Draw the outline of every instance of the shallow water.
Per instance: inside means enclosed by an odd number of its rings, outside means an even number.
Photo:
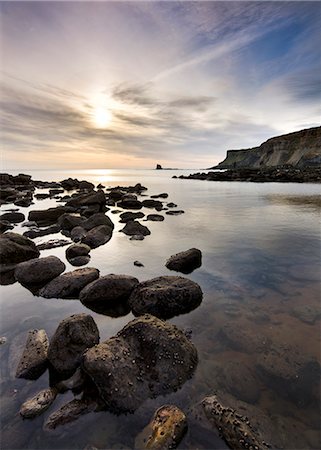
[[[180,216],[165,216],[165,222],[147,222],[152,234],[143,241],[132,241],[117,231],[124,226],[117,221],[117,214],[107,213],[116,224],[112,239],[107,244],[92,251],[89,266],[98,268],[102,274],[121,273],[135,276],[142,281],[156,276],[173,274],[164,265],[167,258],[174,253],[193,247],[202,249],[203,265],[187,277],[199,283],[204,293],[203,303],[195,310],[170,320],[180,327],[192,329],[192,339],[198,349],[199,363],[194,377],[179,391],[168,396],[147,401],[132,415],[115,416],[106,412],[90,414],[51,433],[43,431],[42,426],[49,414],[73,397],[69,394],[61,395],[46,413],[33,421],[22,421],[18,414],[20,404],[34,393],[48,385],[48,373],[35,382],[15,379],[9,372],[8,357],[13,340],[30,328],[43,327],[51,336],[61,320],[74,313],[89,312],[96,320],[102,340],[114,335],[132,318],[131,314],[116,319],[90,312],[77,300],[49,300],[35,297],[18,283],[0,287],[1,315],[1,336],[7,336],[7,342],[0,347],[2,399],[1,405],[2,435],[1,448],[60,449],[82,449],[88,444],[103,448],[133,448],[135,437],[149,421],[155,409],[165,403],[174,403],[186,411],[205,396],[216,392],[231,394],[235,400],[250,402],[254,414],[268,417],[284,448],[321,449],[319,422],[319,387],[314,376],[304,378],[298,389],[289,390],[284,380],[263,372],[260,365],[262,355],[274,356],[276,362],[288,370],[302,360],[309,363],[320,359],[320,186],[312,184],[214,182],[172,179],[173,175],[188,174],[188,171],[86,170],[80,171],[33,171],[33,179],[58,181],[71,176],[108,186],[142,184],[148,187],[148,195],[168,192],[168,200],[175,203],[186,212]],[[223,444],[191,423],[188,433],[179,448],[223,448]],[[75,269],[65,259],[65,247],[41,252],[42,256],[57,255],[66,263],[67,271]],[[44,209],[55,205],[55,200],[43,200],[19,211],[27,213],[31,209]],[[37,244],[62,235],[58,234],[35,239]],[[133,266],[135,260],[141,261],[145,267]],[[15,229],[20,232],[27,230],[19,225]],[[11,207],[4,205],[2,211]]]

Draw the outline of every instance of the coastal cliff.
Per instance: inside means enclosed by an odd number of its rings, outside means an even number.
[[[296,132],[271,138],[257,147],[239,150],[229,150],[225,159],[215,167],[211,167],[211,169],[217,168],[222,169],[245,168],[257,168],[272,167],[289,166],[301,168],[304,167],[321,167],[321,127],[306,129]]]

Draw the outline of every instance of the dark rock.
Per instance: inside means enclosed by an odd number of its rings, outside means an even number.
[[[176,405],[164,405],[156,411],[152,420],[138,436],[135,441],[135,449],[148,449],[159,450],[172,449],[176,448],[184,436],[188,428],[187,419],[184,413]]]
[[[79,299],[86,307],[99,309],[102,311],[111,309],[118,304],[122,304],[127,301],[134,287],[138,285],[138,280],[131,276],[110,274],[99,278],[99,279],[87,285],[80,293]]]
[[[32,200],[33,200],[32,196],[26,196],[22,197],[16,198],[18,199],[14,201],[14,205],[24,207],[28,207],[32,204],[33,204]]]
[[[89,263],[90,259],[91,259],[90,255],[86,255],[88,256],[79,256],[69,259],[68,262],[72,265],[76,267],[83,266]]]
[[[69,245],[71,243],[69,240],[61,239],[53,239],[44,243],[38,244],[37,247],[40,250],[47,250],[49,249],[61,247]]]
[[[65,230],[70,231],[77,226],[82,226],[83,221],[85,220],[81,217],[73,214],[64,213],[66,214],[61,215],[58,220],[58,223],[61,229]]]
[[[23,262],[18,265],[15,270],[15,278],[23,285],[40,285],[48,282],[62,273],[65,269],[65,265],[58,257],[54,256],[49,256],[47,257],[39,258]]]
[[[47,368],[47,362],[48,364],[47,355],[49,342],[45,330],[29,330],[25,347],[16,371],[16,378],[23,378],[31,380],[36,380],[44,373]]]
[[[93,411],[97,408],[97,404],[91,400],[85,399],[74,399],[69,402],[56,411],[51,414],[48,418],[44,426],[44,430],[53,430],[59,426],[65,425],[76,420],[83,415]]]
[[[258,385],[258,382],[254,376],[252,370],[245,364],[238,361],[229,361],[225,364],[224,364],[222,376],[223,384],[226,390],[230,393],[236,398],[244,401],[248,403],[255,403],[259,400],[260,393]]]
[[[0,220],[0,233],[4,233],[6,231],[14,228],[14,226],[10,224],[10,222],[6,220]]]
[[[67,212],[65,207],[60,206],[55,208],[50,208],[46,210],[34,210],[30,211],[28,216],[28,220],[33,221],[35,221],[38,225],[39,226],[47,226],[55,224],[58,220],[60,216],[61,216]]]
[[[89,182],[84,180],[83,181],[79,181],[78,179],[67,178],[69,179],[64,180],[60,182],[61,186],[66,190],[82,189],[86,190],[90,190],[94,189],[94,185],[93,184]]]
[[[48,193],[38,193],[33,196],[38,200],[42,200],[45,199],[50,198],[50,194]]]
[[[202,263],[202,254],[200,250],[195,248],[190,249],[173,255],[168,259],[166,263],[166,267],[171,270],[184,273],[184,274],[188,274],[194,271],[195,269],[200,267]]]
[[[91,249],[96,248],[106,243],[111,239],[112,235],[112,230],[109,226],[105,225],[100,225],[88,231],[82,239],[82,243],[88,245]]]
[[[150,221],[164,221],[164,216],[157,214],[150,214],[147,216],[147,220]]]
[[[102,210],[101,209],[106,203],[106,198],[104,192],[101,190],[96,191],[92,191],[88,193],[77,195],[77,196],[70,199],[66,204],[67,206],[71,206],[77,208],[79,208],[85,206],[98,205],[98,210]]]
[[[162,194],[155,195],[151,195],[151,198],[154,199],[160,198],[164,199],[168,198],[168,194],[166,193],[160,193]]]
[[[185,211],[181,210],[172,210],[170,211],[166,211],[166,214],[169,215],[180,215],[185,213]]]
[[[178,205],[172,202],[168,203],[167,202],[167,207],[172,208],[178,207],[176,206]]]
[[[134,261],[134,265],[138,267],[144,267],[144,264],[139,261]]]
[[[139,241],[144,240],[144,236],[140,234],[136,235],[132,235],[130,238],[130,240],[135,240]]]
[[[9,222],[12,223],[20,223],[24,221],[25,219],[25,215],[19,212],[7,212],[9,213],[5,213],[0,216],[0,220],[4,220]]]
[[[53,188],[49,189],[49,194],[51,197],[55,196],[64,192],[64,189],[56,188]]]
[[[43,287],[39,292],[39,295],[46,298],[60,298],[64,299],[71,298],[78,298],[80,291],[87,285],[95,280],[99,277],[99,270],[92,268],[83,268],[68,272],[63,274],[54,279]]]
[[[149,315],[145,315],[127,324],[117,335],[85,352],[83,358],[82,367],[91,378],[97,387],[101,397],[105,402],[108,409],[116,413],[133,412],[146,400],[178,390],[192,376],[197,364],[197,352],[194,346],[178,328]]]
[[[145,199],[147,200],[143,200],[142,205],[147,208],[149,208],[162,209],[163,205],[161,201],[150,199]]]
[[[77,242],[81,241],[84,236],[86,235],[86,231],[80,226],[75,226],[77,227],[73,228],[70,234],[71,239],[75,242]]]
[[[30,419],[35,417],[41,414],[49,408],[54,401],[57,395],[57,390],[54,388],[48,388],[39,392],[33,397],[24,402],[20,409],[20,415],[25,419]]]
[[[84,221],[81,226],[87,231],[88,231],[98,226],[103,225],[107,226],[108,227],[112,230],[114,229],[114,225],[110,218],[103,213],[96,213],[89,218]]]
[[[148,313],[160,318],[167,319],[177,315],[189,312],[199,306],[202,300],[202,292],[200,286],[196,283],[186,278],[173,276],[162,276],[140,283],[133,291],[129,300],[129,304],[133,311],[134,315],[138,316],[142,314]]]
[[[29,230],[23,233],[23,236],[25,236],[31,239],[57,233],[60,231],[60,226],[56,224],[55,224],[43,229],[35,229]]]
[[[73,315],[65,319],[60,323],[51,340],[48,351],[48,359],[56,371],[67,378],[73,374],[79,365],[81,360],[82,354],[86,349],[98,344],[99,340],[99,331],[92,317],[84,313],[82,314]]]
[[[100,183],[97,185],[97,189],[103,189],[106,187]]]
[[[66,258],[69,260],[79,256],[87,256],[91,250],[91,248],[87,245],[82,243],[80,244],[73,244],[69,247],[66,250]]]
[[[162,166],[159,164],[156,165],[156,170],[162,170]]]
[[[125,209],[141,209],[143,206],[142,202],[136,199],[127,198],[122,200],[117,203],[117,206],[122,208]]]
[[[118,201],[122,199],[122,198],[125,194],[126,193],[122,191],[117,189],[113,189],[115,190],[111,190],[108,195],[109,199],[117,202]]]
[[[130,221],[126,223],[125,227],[121,230],[119,230],[127,235],[133,236],[134,235],[142,235],[144,236],[149,235],[151,234],[150,230],[146,227],[142,225],[137,221]]]
[[[121,217],[120,223],[126,223],[133,220],[137,219],[142,218],[146,215],[145,214],[141,212],[133,213],[135,212],[123,212],[125,213],[120,214],[120,219]]]
[[[34,258],[38,257],[40,253],[35,244],[31,240],[16,233],[8,232],[0,235],[0,261],[2,265],[14,264]]]

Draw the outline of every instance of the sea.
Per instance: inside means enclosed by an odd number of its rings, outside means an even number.
[[[141,184],[147,187],[147,195],[169,193],[165,202],[173,202],[186,213],[178,216],[166,216],[163,222],[142,222],[152,233],[142,241],[133,241],[120,231],[118,207],[112,207],[107,213],[115,224],[114,235],[108,243],[92,251],[88,266],[98,268],[101,275],[114,274],[133,275],[141,281],[164,275],[180,275],[167,269],[164,262],[172,255],[193,247],[202,250],[202,266],[186,277],[198,283],[203,291],[203,300],[200,306],[190,313],[172,318],[169,322],[188,332],[198,351],[199,362],[194,376],[178,391],[166,396],[148,400],[133,414],[116,416],[108,412],[91,413],[70,424],[62,426],[51,432],[44,430],[43,425],[50,414],[75,396],[70,392],[59,395],[52,406],[42,415],[32,420],[22,420],[18,411],[24,401],[48,386],[48,371],[35,382],[13,377],[19,356],[15,350],[17,342],[24,340],[29,329],[44,328],[51,337],[61,320],[73,314],[85,312],[91,314],[97,324],[102,342],[114,335],[133,318],[131,313],[117,318],[99,314],[87,309],[77,300],[45,299],[34,295],[18,283],[0,286],[1,324],[0,335],[7,339],[0,347],[1,373],[1,449],[82,449],[94,447],[98,449],[134,449],[136,437],[150,421],[156,409],[165,404],[177,404],[190,418],[187,434],[179,445],[180,449],[226,449],[226,444],[212,432],[194,421],[190,412],[205,396],[217,394],[227,404],[253,418],[256,428],[262,428],[275,438],[278,447],[286,449],[321,449],[320,434],[320,242],[320,184],[229,182],[215,182],[172,178],[195,172],[184,170],[48,170],[27,171],[35,180],[60,181],[69,177],[85,180],[108,187]],[[36,200],[29,208],[19,208],[27,216],[30,210],[57,206],[57,199]],[[66,264],[66,271],[74,270],[65,257],[65,247],[41,251],[41,256],[56,255]],[[36,244],[65,236],[58,233],[35,239]],[[19,224],[14,231],[21,233],[28,229]],[[10,209],[13,205],[2,205],[1,212]],[[138,259],[144,267],[136,267],[133,263]],[[146,215],[153,210],[142,209]]]

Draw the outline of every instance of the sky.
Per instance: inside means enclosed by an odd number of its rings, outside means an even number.
[[[157,162],[166,167],[205,168],[224,160],[227,150],[253,147],[274,136],[320,125],[321,110],[321,2],[231,2],[200,1],[96,2],[31,2],[1,1],[0,6],[0,46],[1,170],[21,169],[136,168],[154,168]]]

